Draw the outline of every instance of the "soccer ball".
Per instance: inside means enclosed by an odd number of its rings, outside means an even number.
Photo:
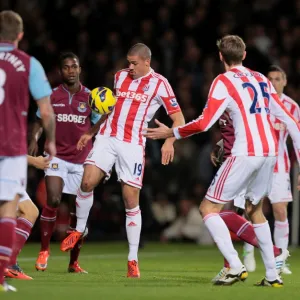
[[[103,87],[97,87],[90,92],[88,102],[91,109],[93,111],[99,114],[103,115],[111,113],[116,103],[116,99],[114,94],[113,93],[109,88]]]

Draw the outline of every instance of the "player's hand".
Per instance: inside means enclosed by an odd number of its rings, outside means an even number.
[[[86,133],[82,135],[79,140],[77,144],[77,150],[81,151],[87,144],[91,139],[92,139],[93,135],[88,133]]]
[[[211,153],[210,156],[211,161],[214,166],[217,167],[218,164],[220,163],[218,158],[218,154],[220,147],[216,146]]]
[[[36,140],[34,138],[30,143],[28,149],[28,154],[32,156],[36,156],[38,152],[38,144]]]
[[[161,149],[161,154],[162,154],[161,158],[161,162],[163,165],[167,165],[171,162],[173,162],[174,156],[174,149],[173,142],[168,140],[166,140]]]
[[[49,155],[48,159],[50,160],[48,161],[52,160],[52,159],[56,154],[56,146],[55,142],[51,142],[53,141],[49,142],[46,142],[45,145],[45,153],[46,151]]]
[[[38,169],[42,169],[43,170],[49,168],[49,165],[50,161],[49,157],[37,156],[39,157],[35,157],[33,162],[33,166]]]
[[[300,173],[298,176],[297,189],[299,192],[300,190]]]
[[[160,139],[164,139],[175,136],[174,135],[173,133],[173,129],[168,127],[162,123],[155,119],[155,123],[159,126],[156,128],[147,128],[145,129],[146,133],[144,133],[144,135],[146,138],[155,139],[153,140]]]

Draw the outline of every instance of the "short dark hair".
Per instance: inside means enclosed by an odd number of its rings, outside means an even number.
[[[5,10],[1,12],[0,13],[0,41],[4,41],[13,42],[17,40],[18,36],[22,31],[23,33],[23,21],[20,15],[15,12],[11,10]]]
[[[243,59],[244,53],[246,49],[246,46],[242,38],[236,35],[226,35],[218,41],[217,40],[217,45],[220,52],[226,64],[230,66],[232,65],[241,63]]]
[[[146,45],[142,43],[138,43],[134,45],[128,50],[127,56],[128,55],[137,55],[144,59],[151,59],[151,52],[150,48]]]
[[[276,65],[271,65],[268,70],[267,74],[269,74],[271,72],[280,72],[286,80],[287,76],[286,73],[280,66]]]
[[[80,66],[80,63],[79,58],[75,53],[71,52],[64,52],[60,54],[59,59],[59,63],[60,69],[63,65],[63,63],[65,59],[76,59],[78,62]]]

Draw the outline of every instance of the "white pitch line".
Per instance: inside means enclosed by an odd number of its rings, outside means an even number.
[[[122,254],[118,253],[115,254],[84,254],[80,255],[81,258],[96,259],[121,258],[127,257],[127,253]],[[159,257],[164,256],[177,255],[184,254],[184,252],[180,251],[173,251],[169,253],[167,252],[140,253],[139,256],[142,257]],[[38,258],[36,257],[21,257],[17,259],[19,262],[34,261]],[[58,260],[63,260],[68,259],[68,256],[62,256],[64,255],[58,256],[51,256],[51,254],[49,259]]]

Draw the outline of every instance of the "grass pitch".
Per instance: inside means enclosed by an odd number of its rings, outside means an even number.
[[[220,287],[211,285],[211,280],[222,267],[223,260],[215,247],[203,247],[198,245],[184,244],[172,245],[148,244],[140,251],[139,259],[141,274],[141,279],[126,279],[127,263],[127,243],[94,244],[85,244],[82,249],[80,261],[80,265],[90,273],[88,274],[70,274],[66,272],[68,264],[69,254],[59,252],[59,244],[53,244],[51,250],[51,256],[48,262],[48,268],[45,272],[35,271],[34,265],[40,246],[36,244],[27,244],[19,257],[19,263],[25,272],[35,279],[31,281],[10,280],[9,282],[18,288],[18,293],[1,294],[0,299],[12,299],[31,300],[35,299],[72,300],[78,299],[82,300],[119,299],[125,300],[146,299],[153,300],[198,299],[230,300],[237,299],[248,300],[269,299],[275,300],[300,299],[300,249],[291,250],[292,255],[289,260],[293,274],[284,276],[284,288],[253,287],[254,283],[263,277],[264,271],[259,252],[256,250],[257,264],[257,271],[250,274],[245,283],[238,283],[229,287]]]

